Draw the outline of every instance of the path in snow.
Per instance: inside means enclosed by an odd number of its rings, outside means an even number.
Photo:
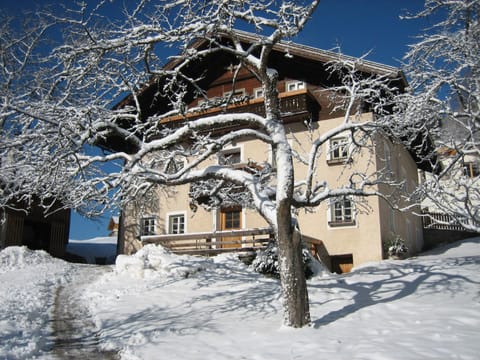
[[[66,284],[58,288],[55,301],[55,305],[53,319],[53,326],[55,341],[53,352],[59,359],[98,359],[103,360],[118,359],[117,351],[105,351],[100,348],[99,343],[99,336],[89,311],[81,300],[82,294],[85,287],[90,284],[109,269],[110,267],[86,265],[84,266],[75,266],[73,271],[70,275],[70,281]]]

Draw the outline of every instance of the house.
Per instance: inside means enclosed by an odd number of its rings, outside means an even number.
[[[53,256],[61,258],[65,257],[65,250],[68,243],[70,222],[70,210],[62,208],[57,204],[50,208],[50,215],[45,215],[43,209],[39,206],[33,206],[26,210],[18,210],[18,206],[11,208],[7,208],[0,210],[0,227],[0,249],[10,246],[26,246],[33,250],[45,250]]]
[[[109,221],[108,226],[107,228],[109,232],[109,236],[118,236],[119,226],[119,217],[117,216],[112,216]]]
[[[180,185],[168,193],[161,191],[151,193],[148,203],[131,204],[122,211],[119,240],[120,253],[136,252],[146,242],[161,238],[172,246],[193,241],[196,247],[208,249],[254,247],[259,235],[265,235],[266,222],[254,209],[233,206],[208,210],[191,204],[189,197],[190,185]],[[323,203],[319,208],[298,212],[298,221],[302,236],[315,246],[326,265],[336,272],[347,272],[354,266],[384,258],[384,244],[397,235],[404,238],[411,254],[421,251],[423,242],[421,219],[408,212],[401,213],[394,210],[383,200],[377,197],[361,198],[344,197]],[[276,45],[270,58],[271,64],[279,73],[278,90],[283,121],[291,138],[291,145],[297,152],[303,152],[302,146],[309,143],[309,127],[321,134],[341,123],[344,114],[332,111],[330,99],[333,87],[340,81],[328,73],[326,64],[338,58],[339,54],[293,43],[281,43]],[[342,133],[335,137],[322,149],[317,170],[330,184],[347,185],[351,174],[358,170],[372,174],[386,168],[410,190],[418,184],[418,166],[416,157],[401,145],[392,141],[387,137],[377,139],[368,152],[350,153],[351,136]],[[208,99],[231,97],[235,100],[226,108],[201,108],[205,98],[197,98],[192,91],[190,106],[199,110],[186,116],[172,116],[162,120],[165,126],[173,126],[177,123],[221,112],[250,112],[261,114],[264,110],[261,84],[247,69],[237,66],[227,54],[215,53],[208,58],[197,61],[192,69],[192,78],[201,77],[200,85],[206,91]],[[273,158],[270,149],[259,140],[247,139],[223,149],[219,156],[211,159],[211,164],[243,167],[261,163]],[[398,69],[380,64],[364,61],[362,72],[389,76],[400,90],[406,88],[406,82]],[[299,161],[295,166],[295,177],[302,178],[307,170]],[[157,100],[155,109],[149,111],[160,113],[166,111],[166,105]],[[243,42],[252,41],[254,35],[240,32]],[[362,119],[370,119],[376,115],[371,111],[365,111]],[[142,95],[153,96],[155,90],[147,88]],[[236,75],[235,88],[232,87],[232,74]],[[219,242],[228,235],[232,237],[228,241]],[[214,129],[219,133],[230,129]],[[175,68],[173,62],[166,67]],[[193,46],[203,46],[201,41]]]

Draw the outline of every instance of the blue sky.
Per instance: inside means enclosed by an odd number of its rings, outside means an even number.
[[[423,0],[322,0],[316,12],[302,34],[295,41],[299,43],[328,50],[339,45],[343,53],[353,56],[360,56],[371,51],[367,59],[393,66],[400,66],[399,61],[407,50],[407,45],[415,42],[414,36],[419,34],[426,27],[431,25],[428,20],[400,20],[399,16],[410,12],[415,13],[423,8]],[[107,214],[104,218],[95,221],[84,219],[73,211],[70,235],[70,239],[86,239],[99,236],[104,236],[108,234],[107,226],[111,214]],[[40,4],[49,3],[55,0],[2,0],[0,4],[0,11],[6,11],[12,14],[18,14],[23,10],[31,9]],[[73,1],[63,0],[64,3],[73,3]],[[56,4],[63,1],[57,0]]]

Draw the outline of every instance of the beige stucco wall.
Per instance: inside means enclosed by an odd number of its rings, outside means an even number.
[[[344,255],[352,255],[354,266],[369,261],[374,261],[382,259],[380,223],[378,219],[380,215],[378,199],[371,196],[371,198],[354,198],[356,203],[355,210],[355,224],[350,226],[333,227],[329,225],[329,215],[331,211],[328,199],[317,208],[308,211],[300,210],[298,216],[301,231],[305,235],[322,241],[329,256]],[[350,186],[349,179],[353,171],[357,171],[367,174],[373,174],[376,170],[376,157],[367,149],[353,155],[353,161],[345,165],[341,164],[329,165],[327,161],[328,145],[324,144],[320,150],[317,164],[316,179],[320,181],[324,179],[331,190]],[[299,122],[291,126],[296,139],[292,143],[293,148],[301,154],[310,150],[310,134],[304,130],[305,126]],[[340,118],[322,120],[314,124],[314,138],[340,125],[344,119]],[[295,168],[297,180],[306,177],[306,167],[298,163]],[[372,114],[364,114],[360,121],[371,119]]]
[[[354,226],[330,227],[328,223],[329,206],[327,201],[315,209],[299,210],[298,217],[301,230],[304,235],[321,240],[330,256],[352,254],[354,266],[370,261],[382,260],[382,241],[393,235],[391,229],[408,240],[412,250],[416,249],[416,244],[422,240],[408,235],[409,232],[419,236],[418,230],[421,225],[419,219],[409,215],[397,213],[391,217],[389,205],[375,197],[354,200],[358,201],[356,208],[356,221]],[[188,195],[189,185],[184,185],[167,192],[159,191],[153,207],[126,211],[125,217],[125,252],[129,253],[137,250],[141,244],[137,241],[139,233],[139,222],[141,217],[155,214],[158,235],[168,233],[168,214],[181,213],[185,214],[185,229],[187,233],[212,231],[220,226],[217,211],[207,211],[200,207],[194,211],[190,208]],[[384,149],[383,142],[389,140],[377,139],[375,148],[377,152],[366,150],[354,155],[353,162],[345,165],[327,165],[327,145],[323,145],[319,154],[317,172],[317,180],[326,180],[330,189],[349,185],[349,178],[353,170],[371,174],[384,167]],[[417,179],[417,169],[409,154],[401,146],[389,143],[391,148],[393,172],[402,178],[407,178],[409,187],[413,186]],[[252,160],[259,162],[268,160],[271,156],[268,146],[260,141],[251,139],[231,146],[241,148],[242,163]],[[288,131],[291,135],[290,143],[295,150],[305,156],[310,149],[310,136],[303,123],[299,122],[288,125]],[[266,223],[255,210],[243,209],[242,228],[266,227]],[[314,122],[314,135],[322,134],[340,124],[343,118],[336,118]],[[305,178],[306,167],[297,162],[295,166],[296,180]],[[408,231],[406,223],[407,218],[411,224],[412,230]],[[391,218],[395,220],[395,228],[389,222]],[[363,119],[368,119],[373,115],[365,114]],[[215,157],[211,163],[217,162]]]
[[[385,194],[392,194],[391,201],[400,208],[404,209],[412,205],[404,199],[418,186],[418,170],[415,162],[409,152],[400,144],[394,144],[388,139],[383,138],[378,140],[378,144],[376,153],[377,159],[378,171],[384,171],[388,157],[390,160],[391,176],[388,180],[403,184],[399,187],[394,187],[380,186],[381,192]],[[401,211],[394,209],[385,200],[381,199],[379,201],[381,217],[381,229],[382,239],[385,241],[391,240],[397,235],[404,239],[411,255],[422,250],[423,244],[423,225],[420,217],[415,215],[415,213],[420,213],[420,207],[416,206],[407,211]]]

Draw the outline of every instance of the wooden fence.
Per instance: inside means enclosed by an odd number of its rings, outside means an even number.
[[[265,248],[269,241],[273,240],[273,231],[269,228],[256,228],[249,229],[222,231],[176,234],[152,235],[140,237],[143,244],[147,244],[152,243],[161,245],[178,254],[203,255],[214,255],[220,253],[231,252],[254,251]],[[310,250],[314,256],[318,256],[323,245],[322,241],[308,237],[303,237],[302,239]]]
[[[442,213],[430,212],[422,212],[422,216],[423,224],[424,229],[444,230],[457,231],[470,231],[460,224],[462,223],[467,224],[471,223],[469,219],[460,220],[453,217],[447,214]]]
[[[148,236],[142,236],[141,239],[144,244],[152,243],[159,244],[178,254],[205,255],[212,255],[225,252],[244,251],[253,251],[265,248],[268,242],[274,237],[270,228],[255,228],[257,229],[234,230],[207,232],[179,234],[152,235]]]

